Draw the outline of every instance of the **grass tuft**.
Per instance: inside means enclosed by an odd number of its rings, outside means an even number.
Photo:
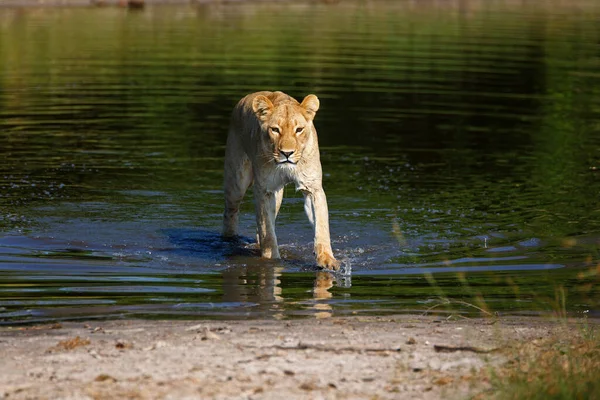
[[[515,400],[519,399],[546,400],[593,400],[600,399],[600,335],[596,327],[587,327],[577,335],[560,335],[523,344],[514,351],[509,354],[509,361],[501,367],[491,370],[489,379],[492,385],[492,393],[480,394],[476,399],[491,398],[497,400]]]

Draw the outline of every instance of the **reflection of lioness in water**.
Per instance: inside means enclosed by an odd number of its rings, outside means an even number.
[[[294,182],[297,190],[303,191],[305,199],[305,210],[314,228],[314,248],[318,265],[323,268],[338,269],[340,264],[333,256],[330,240],[327,202],[322,186],[322,175],[316,130],[313,125],[313,119],[319,107],[319,99],[314,95],[307,95],[300,104],[293,98],[281,92],[264,92],[252,93],[240,100],[233,112],[226,146],[224,179],[225,207],[223,226],[223,236],[237,236],[239,206],[248,187],[253,184],[258,232],[258,238],[262,256],[266,258],[280,258],[275,231],[275,220],[282,201],[284,185]]]

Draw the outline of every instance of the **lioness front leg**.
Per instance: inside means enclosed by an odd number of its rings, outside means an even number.
[[[272,258],[276,259],[280,258],[275,231],[275,222],[277,206],[277,198],[275,193],[266,191],[254,185],[254,190],[256,214],[257,227],[259,243],[261,251],[261,256],[265,258]]]
[[[304,191],[305,201],[305,211],[314,228],[314,249],[316,256],[317,265],[322,268],[337,270],[340,268],[340,263],[335,258],[331,247],[329,227],[327,199],[322,188],[311,191]]]

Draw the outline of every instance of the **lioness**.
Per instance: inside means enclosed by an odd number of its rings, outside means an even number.
[[[283,186],[292,182],[304,194],[306,214],[314,228],[314,249],[318,267],[338,270],[340,265],[333,255],[330,239],[327,201],[322,185],[322,172],[316,131],[313,125],[313,120],[320,104],[318,98],[312,94],[305,97],[301,103],[284,93],[263,91],[248,95],[239,101],[233,111],[226,146],[224,175],[225,209],[223,223],[223,236],[235,236],[238,232],[238,222],[239,206],[248,187],[253,183],[259,247],[263,258],[280,258],[275,231],[275,222],[283,197]]]

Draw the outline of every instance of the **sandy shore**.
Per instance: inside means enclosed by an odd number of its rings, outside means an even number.
[[[484,373],[490,367],[502,365],[521,344],[556,336],[570,337],[580,331],[576,324],[566,324],[538,319],[466,320],[454,321],[426,317],[399,316],[395,317],[362,317],[280,321],[152,321],[140,320],[73,322],[52,325],[0,328],[0,399],[171,399],[194,398],[237,399],[324,399],[441,399],[462,398],[489,390],[490,384]]]

